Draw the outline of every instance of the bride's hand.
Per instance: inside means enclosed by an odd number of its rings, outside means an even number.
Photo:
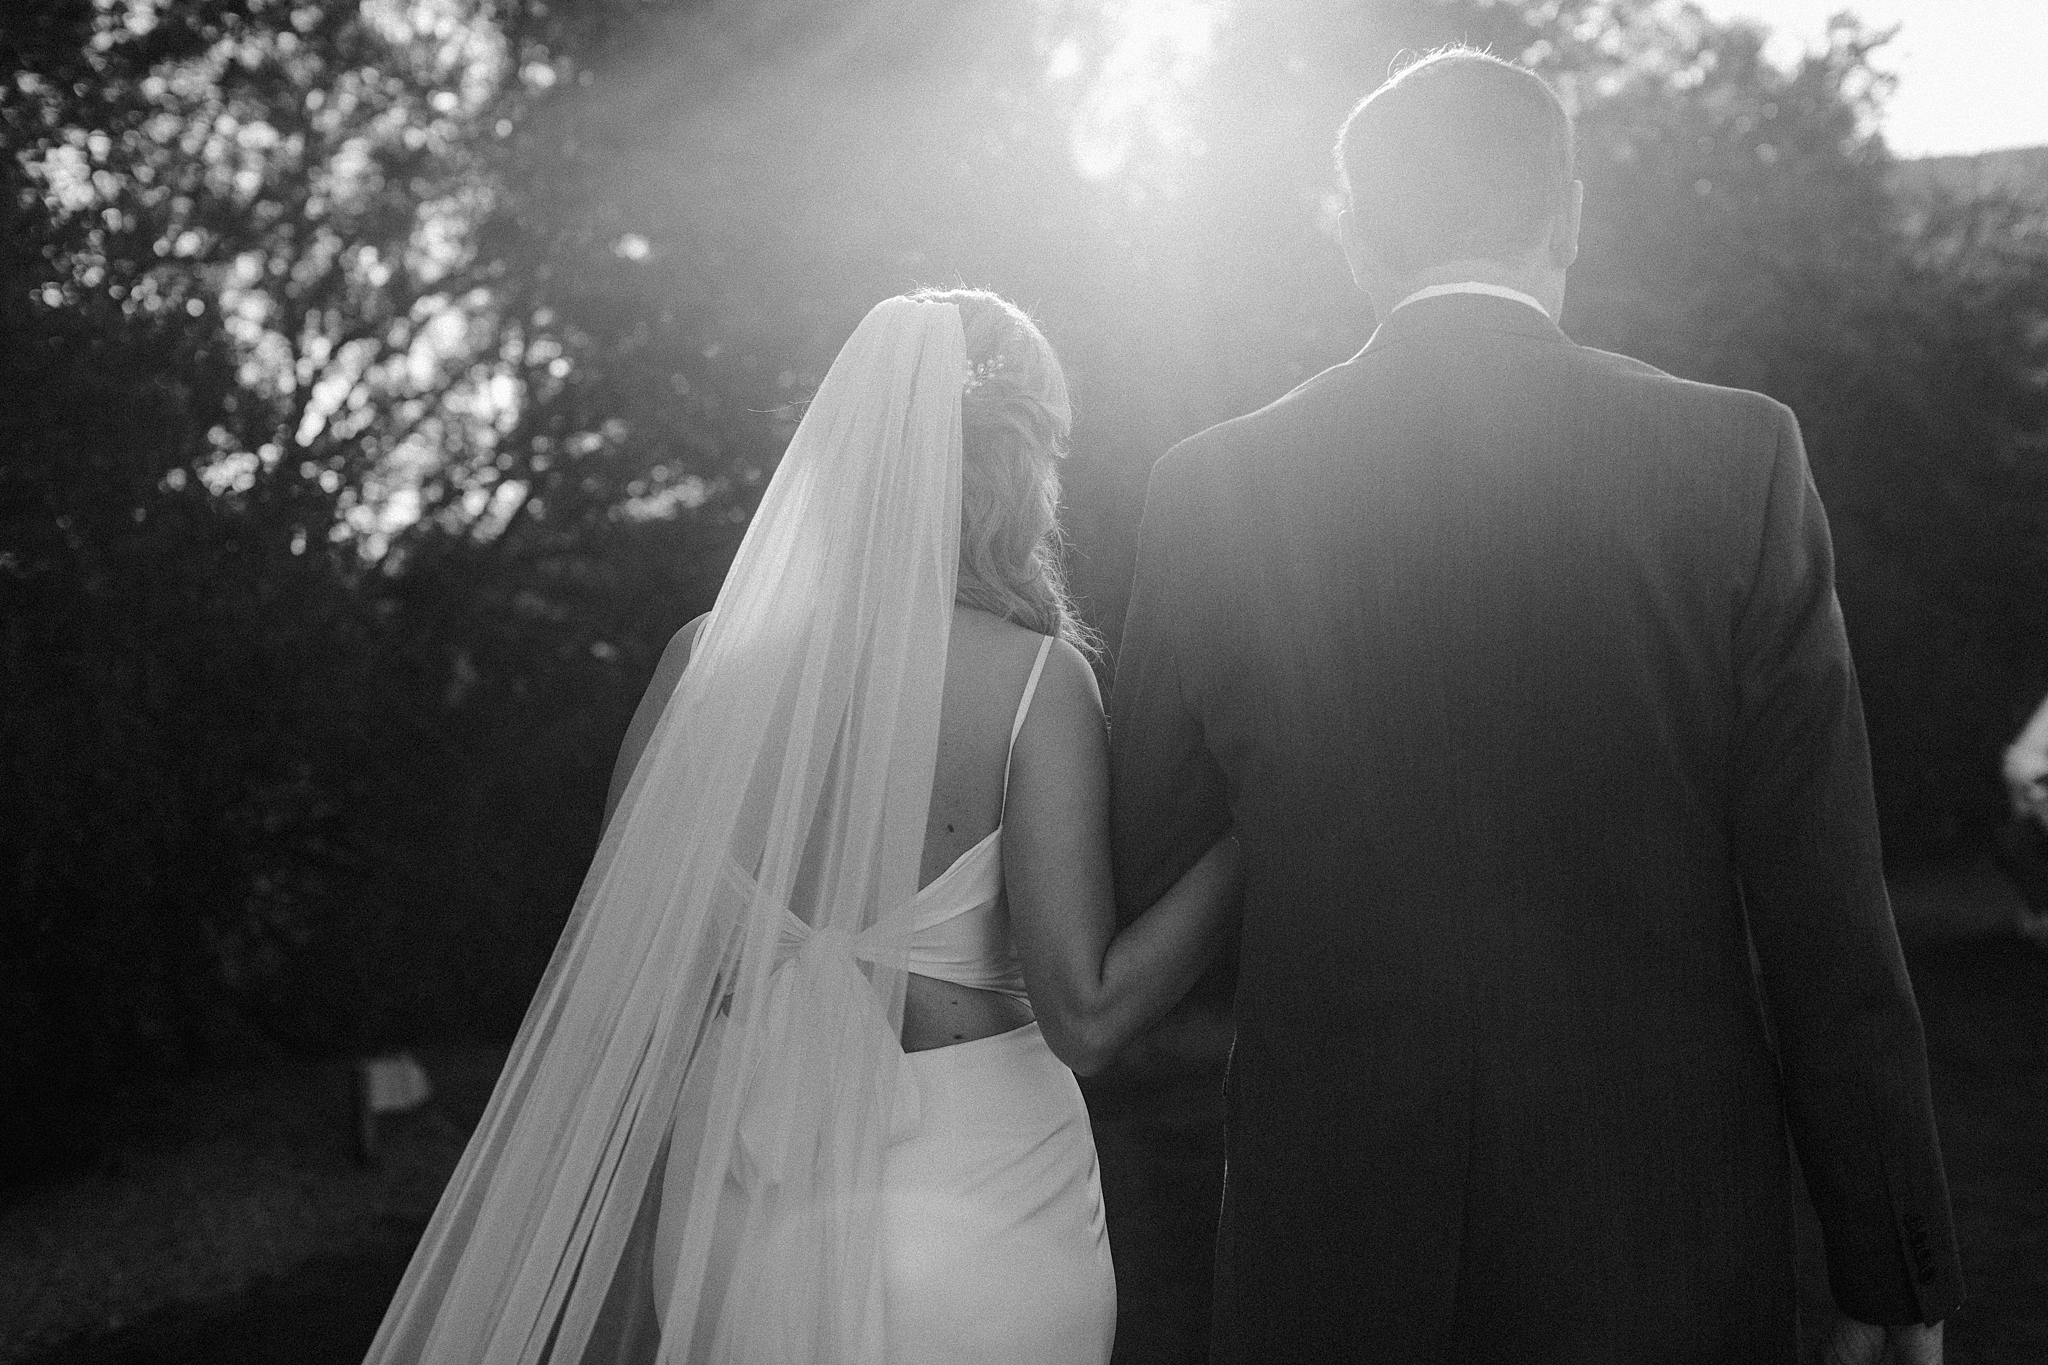
[[[1844,1317],[1839,1322],[1822,1355],[1823,1365],[1942,1365],[1942,1324],[1886,1327],[1865,1323]]]

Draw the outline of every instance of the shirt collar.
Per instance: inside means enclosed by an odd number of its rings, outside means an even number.
[[[1481,281],[1462,281],[1428,286],[1410,293],[1395,304],[1389,315],[1422,300],[1456,294],[1480,294],[1511,300],[1525,305],[1543,314],[1546,319],[1551,315],[1535,297],[1521,291]]]

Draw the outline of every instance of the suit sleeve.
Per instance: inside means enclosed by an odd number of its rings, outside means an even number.
[[[1732,778],[1732,834],[1748,920],[1777,1041],[1793,1140],[1824,1232],[1831,1285],[1839,1308],[1854,1319],[1885,1324],[1940,1321],[1961,1302],[1963,1288],[1930,1098],[1924,1039],[1884,884],[1863,714],[1834,585],[1831,540],[1794,417],[1782,408],[1757,560],[1733,631],[1738,701]]]
[[[1231,819],[1222,775],[1204,740],[1192,649],[1203,625],[1195,610],[1203,599],[1192,574],[1197,525],[1192,498],[1171,454],[1153,469],[1142,517],[1133,586],[1118,654],[1112,694],[1112,844],[1119,918],[1128,921],[1154,902],[1229,828]]]

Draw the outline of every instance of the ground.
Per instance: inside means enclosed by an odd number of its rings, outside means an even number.
[[[362,1166],[352,1154],[346,1066],[306,1064],[139,1090],[128,1098],[134,1137],[91,1175],[28,1190],[0,1210],[0,1365],[171,1365],[356,1365],[469,1126],[481,1110],[501,1055],[483,1048],[422,1053],[438,1093],[426,1110],[385,1124],[377,1164]],[[1949,1365],[2037,1365],[2048,1358],[2048,946],[2015,933],[2016,904],[1992,871],[1972,864],[1897,879],[1896,908],[1927,1030],[1934,1092],[1971,1297],[1947,1327]],[[1101,1156],[1119,1283],[1118,1365],[1201,1360],[1211,1231],[1221,1175],[1219,1069],[1228,1026],[1212,1015],[1180,1014],[1087,1089]],[[1817,1325],[1827,1303],[1811,1223],[1802,1230],[1804,1298]]]

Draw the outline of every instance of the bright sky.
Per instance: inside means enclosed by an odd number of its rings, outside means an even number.
[[[1882,128],[1895,154],[1910,156],[1966,152],[2048,144],[2048,0],[1699,0],[1702,8],[1715,19],[1747,18],[1759,21],[1775,33],[1771,54],[1780,59],[1795,58],[1802,49],[1821,46],[1828,16],[1846,8],[1874,27],[1900,26],[1898,34],[1880,54],[1880,64],[1900,77]]]

